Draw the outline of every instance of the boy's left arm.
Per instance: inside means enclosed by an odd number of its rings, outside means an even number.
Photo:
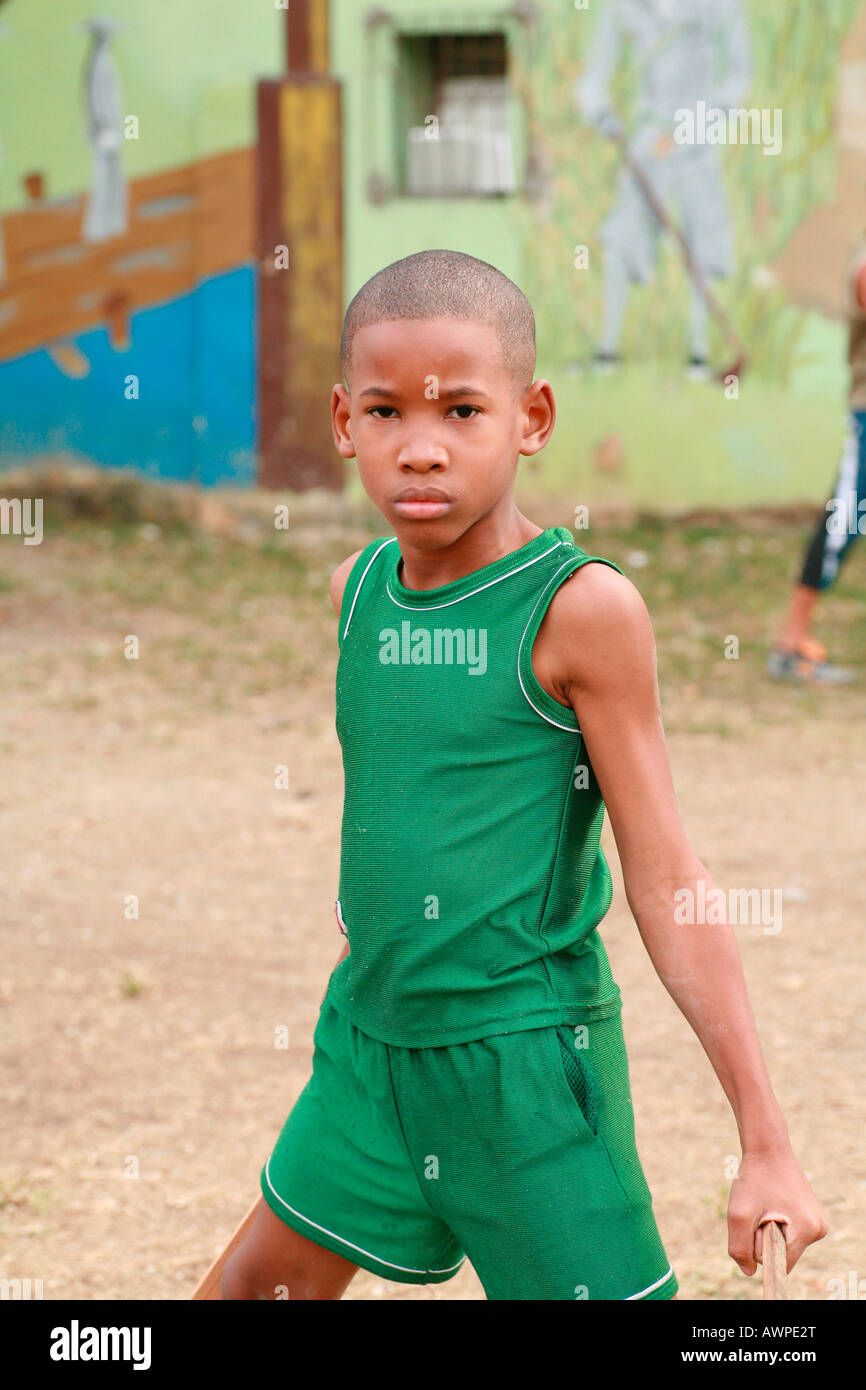
[[[703,879],[708,902],[715,885],[690,847],[680,821],[664,739],[658,693],[654,636],[645,604],[631,582],[608,566],[593,563],[580,568],[556,593],[545,618],[557,672],[554,684],[576,713],[586,751],[599,784],[617,843],[628,902],[657,974],[697,1035],[731,1104],[739,1130],[742,1153],[739,1175],[732,1185],[728,1211],[729,1253],[745,1274],[753,1274],[762,1252],[761,1222],[771,1218],[784,1223],[789,1271],[807,1245],[827,1234],[827,1221],[791,1149],[786,1124],[770,1083],[747,990],[735,936],[729,925],[684,925],[675,920],[676,891],[689,888],[697,896],[697,883]]]

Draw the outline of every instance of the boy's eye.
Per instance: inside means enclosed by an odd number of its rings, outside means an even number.
[[[367,413],[375,417],[389,419],[396,413],[396,408],[392,406],[383,405],[370,408]],[[459,418],[466,419],[472,418],[472,415],[480,412],[479,408],[468,404],[460,404],[450,408],[449,415],[454,411],[469,412],[465,414],[460,415]],[[390,412],[383,415],[379,412]]]

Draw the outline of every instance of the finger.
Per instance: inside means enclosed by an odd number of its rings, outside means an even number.
[[[805,1224],[801,1227],[795,1224],[789,1223],[782,1229],[785,1235],[788,1254],[788,1271],[790,1271],[808,1246],[816,1241],[824,1238],[827,1233],[826,1221],[819,1225]]]
[[[791,1271],[810,1242],[807,1233],[789,1224],[782,1228],[785,1236],[786,1244],[787,1272]]]
[[[729,1212],[728,1221],[728,1253],[746,1276],[754,1275],[757,1267],[755,1259],[755,1226],[747,1216]]]

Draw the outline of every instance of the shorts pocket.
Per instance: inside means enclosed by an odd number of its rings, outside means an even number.
[[[587,1131],[605,1157],[629,1207],[635,1211],[651,1207],[651,1196],[642,1168],[636,1145],[625,1045],[618,1016],[612,1016],[576,1030],[566,1024],[555,1025],[561,1073],[575,1108]],[[575,1041],[588,1040],[589,1046],[575,1047]]]
[[[598,1138],[602,1098],[601,1088],[592,1068],[587,1049],[577,1046],[578,1032],[567,1025],[555,1025],[553,1043],[556,1055],[557,1073],[586,1132],[593,1138]]]

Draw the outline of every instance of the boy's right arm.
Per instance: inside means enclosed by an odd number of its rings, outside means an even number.
[[[335,610],[339,618],[344,590],[350,574],[356,561],[363,551],[358,550],[338,565],[332,575],[330,582],[330,597]],[[342,949],[333,969],[345,958],[349,951],[349,944],[347,936],[343,943]]]
[[[338,565],[331,577],[330,584],[330,594],[332,603],[339,618],[344,590],[350,574],[362,551],[358,550],[352,554]]]

